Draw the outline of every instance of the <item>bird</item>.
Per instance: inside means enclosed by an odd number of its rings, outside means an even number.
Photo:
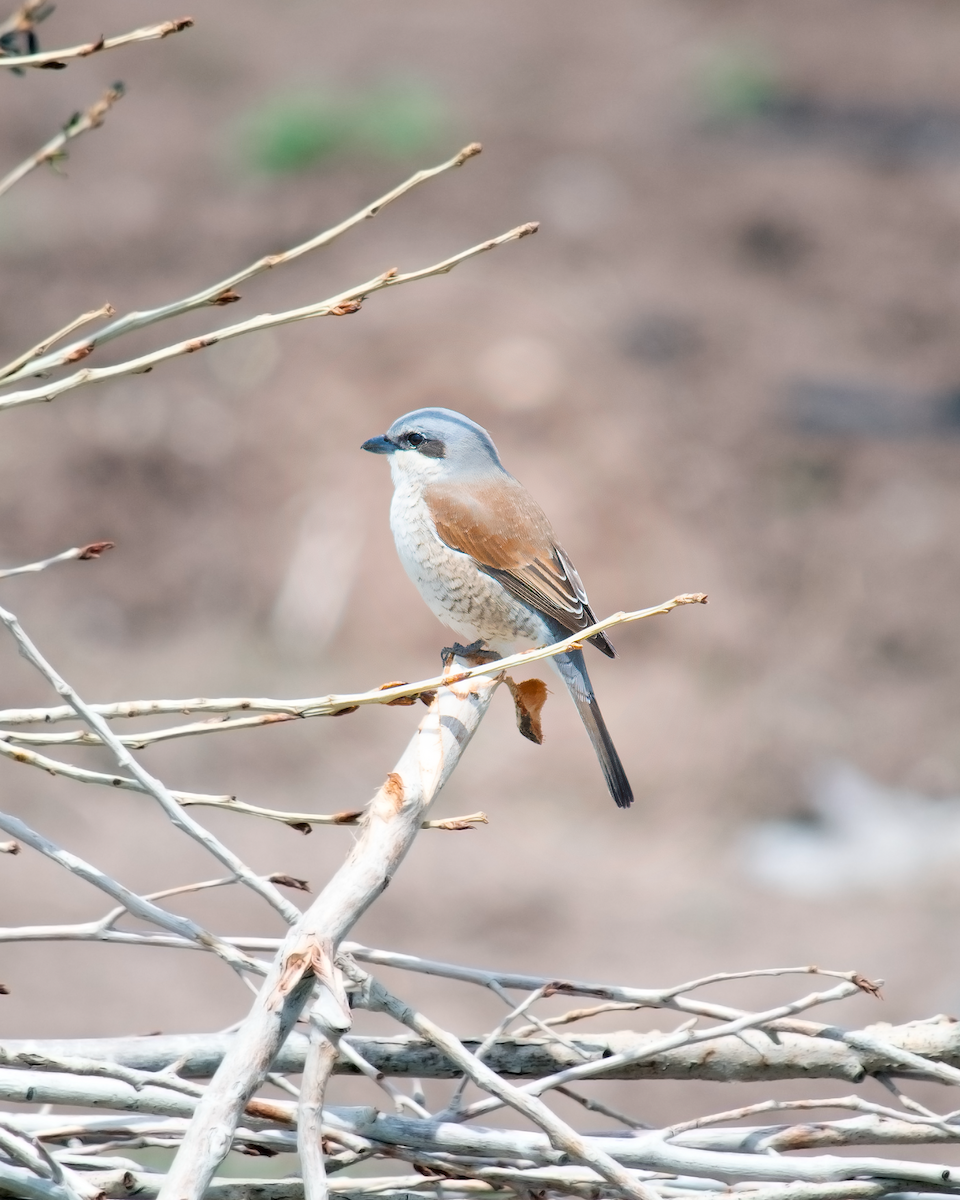
[[[504,467],[488,431],[465,416],[447,408],[422,408],[398,418],[384,434],[364,441],[362,450],[388,456],[394,488],[389,521],[401,563],[431,611],[459,636],[484,643],[502,657],[517,649],[554,643],[597,622],[578,573],[559,542],[545,513],[525,488]],[[555,655],[551,661],[569,691],[596,752],[609,792],[619,808],[626,809],[633,801],[633,791],[598,706],[581,648]],[[610,658],[616,657],[613,646],[602,631],[587,640]]]

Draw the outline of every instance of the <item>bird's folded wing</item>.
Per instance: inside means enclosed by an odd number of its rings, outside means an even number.
[[[479,569],[497,580],[512,595],[573,634],[596,622],[582,584],[572,563],[561,548],[543,511],[517,481],[508,476],[491,484],[464,485],[459,487],[435,485],[424,493],[439,538],[449,547],[471,556]],[[613,651],[603,634],[591,640],[608,654]]]

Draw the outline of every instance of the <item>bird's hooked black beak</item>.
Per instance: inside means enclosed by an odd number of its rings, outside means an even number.
[[[361,449],[376,454],[388,454],[394,452],[397,448],[396,444],[386,435],[382,435],[368,439],[362,444]]]

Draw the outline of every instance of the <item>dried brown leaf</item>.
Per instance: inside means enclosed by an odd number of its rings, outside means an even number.
[[[508,676],[506,681],[514,700],[518,729],[523,736],[539,745],[543,743],[543,735],[541,719],[541,712],[547,698],[548,690],[545,683],[537,678],[525,680],[518,683]]]

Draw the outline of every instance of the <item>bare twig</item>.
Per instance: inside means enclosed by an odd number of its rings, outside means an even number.
[[[391,1099],[398,1114],[406,1110],[423,1119],[430,1119],[431,1115],[426,1109],[421,1101],[409,1097],[387,1079],[384,1073],[372,1064],[364,1057],[355,1040],[343,1036],[339,1042],[339,1049],[343,1060],[355,1067],[362,1074],[374,1081]]]
[[[528,992],[543,987],[557,994],[590,996],[609,1001],[653,1008],[669,1008],[685,1013],[728,1021],[749,1015],[742,1010],[708,1001],[687,998],[682,994],[701,984],[695,980],[667,989],[646,989],[509,972],[501,972],[440,962],[386,950],[369,948],[357,943],[345,942],[341,948],[359,961],[472,983],[486,988],[497,987]],[[844,979],[854,983],[862,977],[856,972],[836,972],[808,966],[779,968],[772,972],[764,970],[757,974],[798,975],[821,974],[827,977]],[[816,1033],[826,1029],[821,1025],[778,1020],[770,1023],[771,1029]],[[724,975],[710,976],[711,982],[722,982]],[[749,977],[749,973],[734,973],[737,978]]]
[[[164,361],[193,353],[224,341],[256,331],[323,316],[341,316],[358,311],[368,296],[380,290],[448,273],[460,263],[509,242],[518,240],[536,231],[537,223],[528,223],[472,247],[431,266],[402,274],[393,268],[368,281],[320,302],[275,314],[262,314],[240,323],[215,330],[111,366],[100,368],[84,368],[72,375],[40,387],[12,393],[0,399],[0,411],[31,404],[50,401],[66,392],[91,383],[127,375],[145,373]]]
[[[724,1036],[735,1035],[822,1004],[842,999],[860,990],[855,983],[847,982],[825,992],[815,992],[790,1003],[758,1013],[748,1014],[708,1029],[695,1029],[691,1027],[696,1018],[686,1021],[675,1031],[644,1047],[625,1050],[606,1059],[576,1064],[524,1086],[523,1091],[536,1097],[546,1091],[569,1082],[603,1076],[606,1069],[622,1067],[685,1045],[711,1041]],[[478,1101],[460,1112],[459,1119],[471,1119],[499,1107],[496,1100]]]
[[[60,132],[37,151],[0,180],[0,197],[33,170],[44,163],[54,163],[66,157],[63,147],[70,140],[87,131],[97,128],[102,125],[108,111],[124,94],[123,84],[118,82],[106,90],[100,99],[84,111],[76,114],[69,120]],[[85,321],[82,317],[60,335],[64,336]],[[0,378],[7,374],[6,370],[0,372]]]
[[[404,182],[337,225],[286,251],[262,257],[240,271],[188,297],[154,309],[130,313],[114,321],[90,337],[72,344],[16,372],[0,371],[0,379],[7,385],[27,376],[51,370],[86,357],[96,348],[118,337],[167,319],[209,306],[220,306],[240,300],[234,289],[247,280],[330,244],[350,229],[375,216],[391,203],[424,182],[459,166],[481,152],[479,143],[471,143],[450,159],[436,167],[419,171]]]
[[[65,326],[13,360],[0,370],[0,386],[4,386],[4,382],[9,376],[13,376],[23,367],[32,362],[45,353],[53,345],[79,328],[95,320],[113,315],[115,310],[110,304],[105,304],[98,309],[83,313]]]
[[[305,826],[319,825],[356,826],[362,822],[363,810],[347,810],[341,813],[325,814],[280,811],[248,804],[229,796],[222,797],[174,793],[185,807],[195,805],[218,808],[243,814],[262,817],[300,829]],[[488,818],[482,811],[458,817],[428,820],[421,822],[421,828],[454,831],[468,830],[479,824],[488,824]]]
[[[161,806],[173,825],[198,842],[249,887],[263,898],[289,922],[296,920],[300,910],[277,891],[276,887],[255,874],[242,860],[200,824],[189,817],[163,783],[146,771],[118,740],[102,717],[90,709],[71,686],[49,664],[23,630],[14,614],[0,607],[0,620],[12,634],[21,653],[71,706],[77,714],[113,752],[118,762]]]
[[[143,794],[150,794],[149,789],[139,782],[122,776],[93,771],[41,755],[24,747],[12,747],[0,732],[0,756],[22,764],[36,767],[52,775],[64,776],[77,782],[104,785],[115,789],[133,791]],[[230,805],[234,799],[229,796],[212,796],[170,790],[170,794],[180,805],[197,804],[209,804],[217,807]]]
[[[510,1105],[542,1129],[556,1148],[594,1170],[622,1193],[637,1200],[658,1200],[655,1194],[608,1154],[588,1143],[540,1101],[507,1083],[478,1058],[470,1054],[456,1038],[392,995],[377,981],[365,973],[357,971],[357,977],[363,984],[363,1002],[375,1011],[385,1012],[434,1043],[459,1065],[476,1084],[492,1094],[499,1103]]]
[[[633,1118],[594,1099],[585,1097],[563,1085],[557,1085],[556,1091],[579,1104],[588,1111],[597,1112],[610,1117],[632,1129],[647,1129],[652,1128],[649,1124]]]
[[[47,0],[26,0],[7,18],[0,23],[0,37],[13,33],[27,33],[31,31],[54,11],[54,5]]]
[[[25,67],[65,67],[68,60],[86,57],[92,54],[134,43],[161,39],[192,26],[194,20],[185,17],[138,29],[124,34],[58,50],[22,55],[12,55],[0,52],[0,68],[7,67],[18,69]]]
[[[237,970],[251,969],[252,961],[234,947],[211,934],[190,919],[170,913],[126,888],[92,865],[58,846],[33,830],[18,818],[0,812],[0,829],[54,861],[75,875],[103,891],[133,915],[216,953]]]
[[[100,541],[67,550],[49,558],[15,568],[0,569],[0,580],[23,574],[40,572],[57,563],[74,560],[86,560],[97,559],[105,552],[113,548],[115,543],[108,541]]]

